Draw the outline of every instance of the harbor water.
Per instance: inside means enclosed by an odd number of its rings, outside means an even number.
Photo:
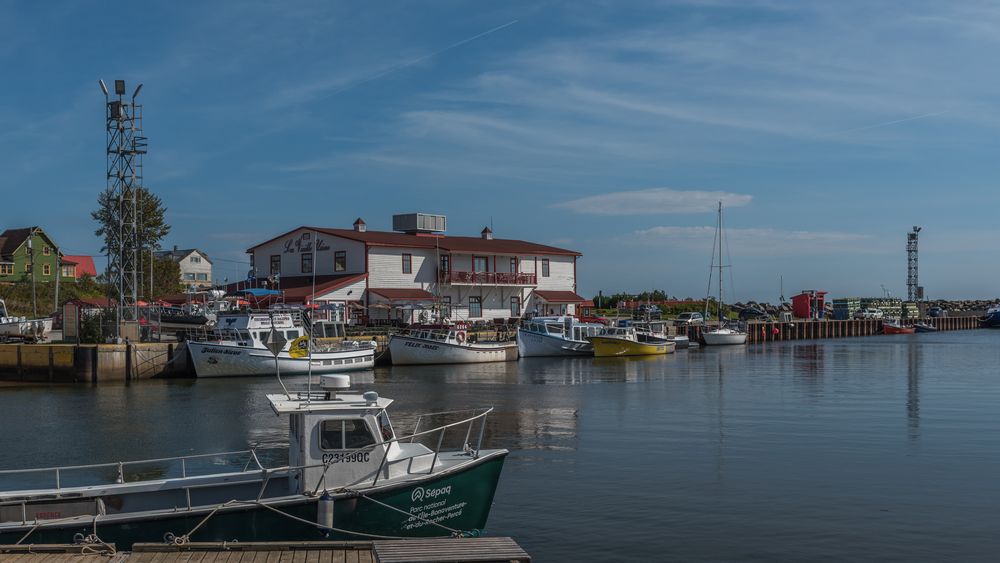
[[[681,351],[666,357],[622,359],[538,358],[495,364],[379,368],[359,386],[397,400],[391,409],[399,433],[421,412],[494,405],[484,446],[510,449],[487,532],[514,537],[537,561],[877,560],[882,561],[995,560],[1000,544],[995,528],[1000,512],[1000,331],[977,331],[772,343],[757,346]],[[201,380],[151,380],[120,384],[0,387],[0,469],[89,463],[243,449],[253,442],[270,448],[286,443],[286,421],[272,414],[263,394],[280,389],[272,378]]]

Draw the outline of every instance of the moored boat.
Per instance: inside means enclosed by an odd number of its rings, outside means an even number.
[[[982,321],[982,326],[988,328],[1000,328],[1000,304],[999,304],[987,309]]]
[[[421,428],[422,416],[410,436],[397,437],[386,410],[393,401],[368,393],[347,392],[348,376],[325,376],[320,393],[284,393],[266,396],[275,414],[290,418],[288,461],[271,467],[257,450],[72,467],[1,471],[2,481],[18,483],[37,478],[51,479],[48,487],[15,487],[0,491],[0,544],[28,543],[35,544],[112,543],[125,550],[138,542],[221,542],[357,540],[380,536],[409,537],[476,535],[485,527],[507,450],[481,448],[489,409],[472,410],[462,418],[451,412],[437,428]],[[456,450],[441,450],[441,438],[449,428],[448,435],[466,435],[465,443]]]
[[[279,375],[318,375],[373,368],[376,348],[374,341],[353,341],[347,340],[323,342],[310,338],[304,322],[297,311],[274,311],[270,312],[219,315],[216,330],[206,337],[190,339],[187,344],[197,377],[250,376],[274,375],[276,363]],[[277,356],[268,348],[267,342],[275,336],[284,341]]]
[[[888,335],[903,334],[913,334],[916,329],[912,326],[905,326],[895,321],[888,321],[883,323],[883,333]]]
[[[483,363],[518,360],[518,344],[512,341],[494,342],[470,342],[468,331],[461,327],[451,327],[446,329],[412,329],[405,332],[391,335],[389,339],[388,348],[393,365],[445,364]]]
[[[917,333],[937,332],[938,328],[933,325],[923,322],[919,322],[914,324],[914,328]]]
[[[707,331],[702,334],[706,345],[712,346],[721,345],[741,345],[746,343],[747,338],[747,334],[742,331],[723,326],[723,327]]]
[[[45,340],[52,328],[52,318],[44,318],[30,319],[23,317],[11,316],[8,312],[5,302],[0,299],[0,340],[5,340],[10,339],[28,341],[38,341]]]
[[[590,342],[593,343],[594,357],[634,356],[651,355],[660,355],[673,352],[676,344],[660,339],[640,339],[634,327],[627,326],[625,327],[607,327],[598,335],[589,337]]]
[[[556,317],[536,317],[524,322],[517,332],[517,344],[520,357],[551,356],[593,356],[593,347],[586,337],[598,335],[605,328],[603,324],[581,322],[573,316],[560,316]]]
[[[718,217],[716,239],[718,243],[718,254],[719,258],[718,267],[718,327],[705,331],[702,336],[705,345],[744,345],[747,340],[746,332],[737,327],[729,325],[723,314],[724,307],[722,274],[724,266],[722,262],[722,258],[724,234],[722,216],[722,203],[721,200],[718,204]],[[706,298],[706,312],[704,316],[708,319],[707,302]],[[710,275],[709,285],[711,285],[711,273]],[[713,256],[715,251],[713,247]]]

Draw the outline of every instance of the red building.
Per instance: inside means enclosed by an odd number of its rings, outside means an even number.
[[[793,313],[795,317],[806,319],[822,318],[825,305],[825,296],[828,292],[824,291],[810,290],[803,290],[801,293],[792,297]]]

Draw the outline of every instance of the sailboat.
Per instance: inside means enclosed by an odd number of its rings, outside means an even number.
[[[741,345],[746,343],[747,337],[746,332],[734,327],[727,326],[726,322],[723,316],[723,285],[722,274],[724,266],[722,262],[723,237],[722,218],[722,201],[718,205],[718,214],[716,238],[718,242],[719,259],[718,268],[718,327],[703,333],[703,337],[706,345]],[[709,318],[706,309],[705,318]],[[709,285],[711,284],[711,275]]]

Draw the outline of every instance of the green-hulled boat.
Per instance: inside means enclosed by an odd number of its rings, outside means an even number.
[[[418,537],[480,534],[485,526],[507,450],[480,450],[489,409],[459,413],[438,413],[456,421],[421,431],[421,416],[412,435],[396,437],[385,409],[393,402],[374,393],[347,392],[343,389],[346,376],[324,376],[322,393],[291,393],[267,396],[276,415],[289,415],[288,465],[267,467],[254,450],[110,464],[25,470],[0,471],[0,483],[33,475],[54,478],[55,488],[0,491],[0,544],[115,543],[121,550],[137,542],[358,540],[382,537]],[[464,447],[456,452],[440,450],[445,436],[464,437]],[[100,482],[80,483],[80,475],[97,473],[110,477]],[[437,445],[436,449],[420,444],[420,439]]]

